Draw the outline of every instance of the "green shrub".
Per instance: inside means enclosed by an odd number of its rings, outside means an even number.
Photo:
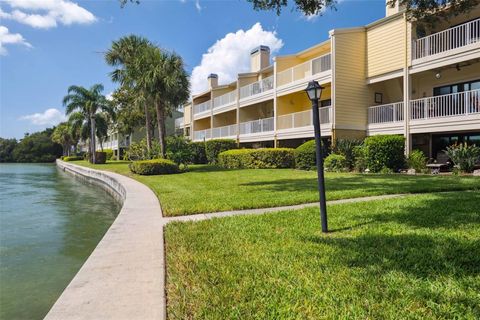
[[[107,153],[106,154],[106,160],[111,160],[113,158],[114,152],[112,149],[103,149],[103,152]]]
[[[72,161],[76,161],[83,160],[83,157],[79,156],[65,156],[61,158],[63,159],[62,160],[67,162]]]
[[[192,162],[193,157],[193,153],[188,141],[182,136],[171,136],[166,138],[166,157],[174,162],[178,165],[182,165],[186,166]]]
[[[345,157],[346,161],[346,167],[350,170],[354,168],[355,164],[355,148],[361,145],[363,142],[362,140],[354,139],[336,139],[334,145],[332,149],[332,152],[336,154],[342,155]]]
[[[325,158],[324,163],[324,167],[326,171],[339,172],[348,170],[348,166],[346,158],[344,155],[332,153]]]
[[[408,167],[413,169],[417,172],[421,172],[426,170],[427,167],[426,167],[428,159],[427,158],[422,151],[418,150],[413,150],[409,155],[407,159],[407,165]]]
[[[316,170],[316,147],[315,140],[311,140],[304,143],[295,149],[295,166],[297,169],[308,170]],[[322,153],[324,157],[329,153],[327,146],[322,142]]]
[[[141,175],[151,175],[170,174],[174,174],[180,172],[179,166],[172,161],[167,159],[154,159],[150,160],[143,160],[135,161],[129,164],[129,169],[134,173]]]
[[[197,164],[206,164],[207,162],[206,152],[205,147],[205,143],[206,142],[203,141],[199,142],[190,142],[190,147],[192,151],[192,163]]]
[[[136,161],[139,160],[145,160],[161,158],[161,152],[159,143],[155,140],[152,141],[152,146],[149,151],[147,147],[146,139],[143,139],[139,142],[133,143],[129,146],[125,152],[124,156],[124,160]]]
[[[448,156],[452,161],[454,163],[455,167],[459,169],[463,172],[469,173],[474,171],[475,166],[480,160],[480,147],[473,145],[469,145],[466,143],[463,144],[457,144],[447,147],[446,152]]]
[[[365,149],[362,144],[354,148],[355,160],[354,166],[354,170],[358,172],[364,172],[367,167],[365,155]]]
[[[378,135],[367,137],[364,142],[364,154],[367,168],[372,172],[379,172],[384,168],[390,169],[396,172],[403,167],[405,162],[404,149],[404,137],[397,135]]]
[[[210,140],[205,142],[206,157],[207,157],[208,162],[212,164],[216,164],[218,159],[218,156],[221,152],[237,148],[237,144],[235,140],[229,139],[213,139],[215,140]]]
[[[271,168],[293,168],[295,163],[294,156],[294,150],[289,148],[265,148],[263,149],[240,149],[224,151],[218,155],[218,163],[221,167],[228,168],[248,168],[252,169]]]

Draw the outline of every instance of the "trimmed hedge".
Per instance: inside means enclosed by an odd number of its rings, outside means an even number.
[[[289,148],[266,148],[262,149],[241,149],[225,151],[218,155],[218,163],[221,167],[228,168],[248,168],[253,169],[276,168],[293,168],[295,161],[294,150]]]
[[[83,157],[79,156],[65,156],[61,158],[63,159],[62,160],[67,162],[72,161],[77,161],[84,160]]]
[[[111,160],[113,158],[114,152],[112,149],[103,149],[103,152],[107,153],[106,154],[106,160]]]
[[[345,156],[344,155],[332,153],[325,158],[324,163],[324,167],[326,171],[339,172],[346,171],[349,169],[347,160]]]
[[[316,170],[316,157],[315,140],[311,140],[304,143],[295,149],[295,166],[297,169],[308,170]]]
[[[190,147],[192,150],[193,157],[192,158],[192,163],[195,164],[206,164],[207,162],[205,143],[206,142],[202,141],[200,142],[190,142]]]
[[[222,152],[233,149],[237,149],[237,144],[235,140],[229,139],[213,139],[215,140],[210,140],[205,142],[205,145],[206,157],[209,163],[214,164],[216,164],[218,160],[218,155]]]
[[[135,161],[129,164],[129,169],[134,173],[141,175],[153,175],[168,174],[172,174],[179,173],[180,170],[177,164],[170,160],[164,159],[153,159],[151,160],[143,160]]]
[[[404,167],[405,163],[405,159],[404,152],[405,148],[404,137],[397,135],[377,135],[368,137],[364,140],[363,149],[367,168],[372,172],[379,172],[385,168],[391,169],[395,172]]]

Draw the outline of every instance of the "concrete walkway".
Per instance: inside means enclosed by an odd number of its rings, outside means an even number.
[[[185,222],[190,221],[196,221],[233,216],[242,215],[258,215],[272,212],[276,212],[290,210],[297,210],[305,208],[314,207],[318,207],[320,203],[316,202],[314,203],[310,203],[297,205],[276,207],[255,209],[239,210],[219,212],[199,214],[185,216],[167,217],[163,217],[166,223],[173,221],[181,221]],[[367,201],[387,199],[396,198],[406,196],[409,194],[393,194],[391,195],[384,195],[364,197],[337,200],[327,201],[327,205],[347,203],[363,202]]]
[[[75,175],[84,177],[117,192],[123,200],[123,207],[114,222],[98,245],[56,302],[45,318],[49,320],[92,319],[98,320],[105,319],[120,320],[124,319],[135,320],[166,319],[164,282],[165,276],[162,210],[156,196],[148,187],[130,178],[118,174],[91,169],[58,160],[58,167]]]

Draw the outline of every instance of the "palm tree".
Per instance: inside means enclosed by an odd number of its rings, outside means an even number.
[[[75,141],[72,132],[70,124],[67,122],[63,122],[56,126],[53,132],[51,137],[52,141],[62,145],[63,151],[63,155],[65,156],[69,156],[70,154],[71,147],[74,145]]]
[[[112,112],[111,107],[104,95],[100,94],[104,89],[102,84],[95,84],[89,89],[79,86],[70,86],[68,89],[68,94],[63,98],[63,103],[66,108],[66,115],[70,115],[77,128],[81,124],[83,138],[86,134],[85,129],[89,129],[90,138],[89,148],[93,163],[96,163],[96,157],[95,153],[96,149],[96,122],[99,118],[98,112]]]
[[[155,46],[151,46],[145,50],[143,55],[137,62],[147,66],[139,81],[147,90],[148,95],[152,98],[155,106],[157,122],[157,127],[159,135],[159,140],[162,156],[165,157],[165,137],[166,135],[165,122],[167,116],[171,115],[172,110],[187,101],[189,94],[189,85],[188,76],[184,68],[184,64],[182,58],[178,55],[161,49]]]
[[[130,35],[113,42],[111,48],[105,53],[105,59],[108,64],[117,68],[111,74],[112,81],[120,83],[124,91],[132,95],[132,99],[137,106],[142,106],[145,117],[145,122],[147,147],[150,151],[152,142],[151,116],[150,111],[148,106],[150,101],[145,88],[139,82],[147,66],[138,62],[147,48],[152,46],[151,42],[146,38],[133,35]]]

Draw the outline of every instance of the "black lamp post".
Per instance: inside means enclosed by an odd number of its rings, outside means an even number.
[[[325,190],[323,158],[322,152],[321,137],[320,119],[319,112],[319,104],[318,102],[320,99],[323,87],[321,87],[317,81],[310,81],[306,89],[305,90],[307,94],[309,99],[312,103],[313,119],[316,149],[316,158],[318,181],[318,187],[320,202],[320,208],[322,231],[324,233],[328,232]]]

